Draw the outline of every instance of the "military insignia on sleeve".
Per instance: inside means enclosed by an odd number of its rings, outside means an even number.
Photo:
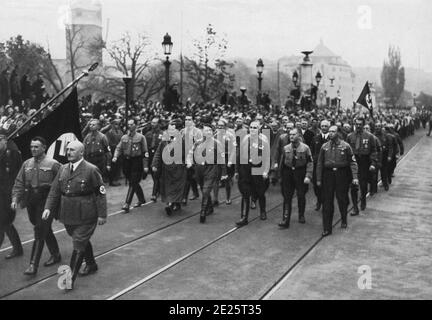
[[[106,194],[106,190],[104,186],[100,186],[99,190],[100,194],[105,195]]]

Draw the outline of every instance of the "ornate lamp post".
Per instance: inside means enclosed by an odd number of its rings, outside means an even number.
[[[297,84],[299,77],[298,72],[297,74],[297,70],[296,69],[293,73],[292,77],[292,81],[293,81],[295,87],[297,88]]]
[[[262,59],[258,59],[258,61],[256,67],[258,75],[258,89],[257,102],[258,106],[261,102],[262,81],[263,79],[262,75],[264,66],[263,61]]]
[[[173,44],[171,40],[171,37],[167,32],[163,39],[162,45],[166,59],[164,63],[165,67],[165,92],[167,93],[169,89],[169,70],[171,63],[169,60],[169,55],[171,54],[172,50]]]
[[[307,95],[307,94],[311,92],[312,84],[312,67],[313,65],[310,59],[309,55],[313,53],[313,51],[302,51],[302,52],[305,56],[303,59],[303,61],[300,66],[300,86],[301,92]]]
[[[315,77],[316,82],[317,84],[316,89],[315,100],[315,104],[316,106],[316,101],[318,97],[319,91],[319,84],[322,79],[322,75],[321,75],[320,71],[318,71]]]
[[[125,84],[125,98],[126,102],[125,109],[125,115],[126,127],[127,129],[128,117],[130,101],[130,94],[129,96],[130,90],[130,84],[132,80],[132,78],[130,77],[123,77],[123,80]]]

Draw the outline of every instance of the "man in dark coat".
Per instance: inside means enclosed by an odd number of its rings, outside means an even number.
[[[118,157],[123,156],[123,171],[129,183],[129,186],[125,202],[122,209],[125,213],[129,213],[129,208],[135,192],[138,198],[138,202],[134,207],[139,207],[145,203],[145,199],[143,191],[140,185],[140,182],[144,175],[146,176],[148,172],[148,160],[149,156],[147,144],[145,136],[144,136],[136,131],[137,125],[136,120],[132,119],[128,121],[129,132],[122,137],[116,149],[112,162],[117,162]]]
[[[260,210],[260,220],[266,220],[266,200],[265,193],[269,186],[268,174],[270,169],[270,144],[266,136],[259,133],[260,126],[258,121],[255,121],[250,124],[250,133],[243,138],[238,148],[238,156],[236,164],[236,170],[238,173],[238,187],[242,195],[241,214],[241,219],[235,224],[240,227],[248,224],[249,208],[250,198],[254,197],[259,200]]]
[[[183,198],[187,174],[185,162],[185,142],[179,130],[182,126],[182,122],[179,118],[171,121],[166,132],[154,155],[152,165],[152,169],[159,177],[161,201],[167,203],[167,207],[165,208],[167,215],[171,215],[173,211],[176,211],[180,209],[180,204]]]
[[[151,120],[151,128],[144,134],[147,141],[149,154],[149,164],[152,163],[154,155],[161,141],[163,132],[160,127],[159,122],[159,118],[156,117]],[[156,174],[152,170],[150,166],[149,170],[153,180],[153,186],[151,200],[155,202],[157,201],[157,198],[160,192],[159,181]]]
[[[106,191],[99,168],[84,160],[83,156],[84,152],[84,145],[78,141],[71,141],[67,147],[67,155],[70,162],[60,167],[59,171],[54,180],[48,196],[42,218],[45,220],[49,219],[50,215],[58,210],[58,220],[64,224],[67,232],[72,237],[73,243],[73,250],[70,263],[70,267],[72,272],[72,282],[70,286],[65,289],[73,289],[73,285],[84,259],[86,263],[84,269],[79,273],[83,276],[89,275],[95,273],[98,269],[93,253],[93,249],[90,239],[94,232],[98,224],[102,225],[106,223],[107,213],[107,208]]]
[[[21,155],[16,145],[13,141],[6,141],[7,135],[6,130],[0,128],[0,248],[3,242],[5,233],[8,237],[12,245],[13,249],[11,253],[6,256],[6,260],[23,254],[23,250],[20,238],[13,224],[16,213],[11,207],[12,197],[12,190],[14,182],[22,163]]]
[[[208,124],[203,124],[201,128],[203,132],[203,139],[195,143],[193,148],[189,152],[187,156],[187,167],[190,168],[194,163],[195,167],[195,178],[201,189],[202,195],[202,202],[200,216],[200,223],[204,223],[207,215],[213,213],[213,209],[211,196],[211,192],[219,181],[219,178],[226,179],[225,154],[225,145],[213,138],[213,128]]]
[[[329,141],[329,136],[328,131],[330,126],[330,122],[324,119],[321,123],[321,133],[315,135],[312,141],[311,147],[311,151],[313,160],[313,180],[312,178],[314,191],[317,200],[315,208],[316,211],[320,210],[321,206],[323,202],[322,198],[321,187],[317,186],[316,166],[320,150],[323,144]]]
[[[34,227],[34,240],[31,253],[30,264],[24,274],[29,275],[35,275],[37,271],[45,242],[52,257],[43,265],[50,266],[61,261],[61,257],[57,241],[53,233],[51,226],[54,217],[52,214],[48,220],[42,220],[42,215],[47,197],[52,183],[59,170],[60,164],[55,160],[46,156],[47,143],[45,139],[41,137],[34,137],[31,142],[30,146],[31,152],[33,157],[24,162],[16,178],[12,194],[12,202],[11,206],[12,210],[16,210],[18,203],[27,208],[28,216],[30,221]]]

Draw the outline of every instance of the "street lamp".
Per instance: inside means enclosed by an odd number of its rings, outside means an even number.
[[[416,93],[413,93],[413,102],[415,108],[416,106]]]
[[[293,81],[295,87],[297,87],[297,83],[299,78],[299,76],[297,72],[297,71],[296,69],[293,73],[292,77],[292,81]]]
[[[164,52],[166,56],[166,61],[164,62],[165,68],[165,91],[167,94],[169,87],[169,68],[171,64],[169,60],[169,55],[171,54],[172,50],[173,44],[171,40],[171,37],[167,32],[163,39],[162,45]]]
[[[322,79],[322,75],[321,75],[320,71],[318,71],[315,77],[317,85],[318,88],[319,86],[319,84]]]
[[[313,53],[313,51],[302,51],[302,52],[305,56],[300,66],[300,84],[301,90],[302,92],[307,94],[311,91],[312,83],[312,67],[313,65],[309,56],[309,55]]]
[[[337,113],[339,113],[340,109],[340,104],[341,100],[340,93],[340,87],[337,91]]]
[[[125,116],[126,126],[127,128],[128,118],[129,109],[130,99],[130,95],[129,97],[130,89],[130,84],[132,80],[132,78],[130,77],[123,77],[123,80],[125,84],[125,98],[126,102],[125,109]]]
[[[258,89],[257,102],[258,106],[261,102],[261,98],[262,82],[263,79],[262,76],[264,66],[263,61],[262,59],[258,59],[258,61],[256,67],[258,75]]]
[[[315,77],[315,79],[317,84],[316,88],[315,103],[316,105],[316,101],[318,97],[319,91],[319,84],[322,79],[322,75],[321,75],[320,71],[318,71]]]

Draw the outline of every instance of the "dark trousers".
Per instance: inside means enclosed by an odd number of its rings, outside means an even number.
[[[265,204],[266,206],[266,200],[265,193],[269,186],[269,179],[264,179],[262,175],[252,175],[252,166],[249,164],[239,164],[238,167],[238,184],[239,190],[243,197],[248,199],[251,198],[255,201],[258,199],[260,205],[260,209],[262,212],[266,211]]]
[[[381,180],[384,187],[388,187],[389,183],[389,172],[390,164],[388,160],[388,153],[384,153],[386,154],[383,154],[381,165],[379,169],[381,177]]]
[[[11,224],[0,226],[0,249],[3,243],[5,234],[7,235],[10,241],[14,251],[21,252],[23,250],[20,238],[18,233],[12,223]]]
[[[370,185],[370,189],[369,189],[371,193],[377,193],[378,187],[378,173],[379,169],[378,167],[375,171],[371,172],[370,173],[370,179],[369,181]]]
[[[211,192],[218,183],[219,171],[219,165],[196,165],[194,169],[195,171],[195,176],[197,184],[199,185],[202,193],[202,208],[204,209],[211,204]]]
[[[323,230],[332,232],[333,217],[334,215],[334,200],[335,194],[337,200],[339,209],[343,223],[347,223],[347,211],[349,202],[348,193],[349,186],[351,177],[350,168],[346,167],[347,168],[339,168],[335,171],[331,169],[324,169],[322,182],[323,208]]]
[[[298,208],[299,212],[299,216],[303,216],[305,211],[306,201],[305,193],[307,189],[304,183],[306,172],[306,168],[297,168],[293,170],[289,167],[283,166],[281,172],[281,189],[284,200],[285,207],[290,215],[292,208],[292,199],[295,191],[297,191]]]
[[[120,179],[120,170],[122,166],[122,161],[123,161],[122,157],[119,157],[116,162],[112,162],[111,165],[111,169],[108,174],[109,182],[111,184],[116,181]],[[114,154],[116,146],[110,146],[112,157],[114,157]]]
[[[313,173],[312,181],[313,185],[314,193],[317,199],[318,204],[319,203],[322,203],[322,194],[321,187],[317,186],[316,180],[317,182],[316,171],[316,162],[314,162]]]
[[[10,192],[0,193],[0,248],[4,240],[5,233],[7,235],[13,247],[13,251],[22,252],[22,245],[17,231],[13,225],[14,220],[16,215],[15,211],[11,210],[10,205],[12,200],[12,196]]]
[[[185,186],[184,190],[183,199],[188,199],[188,197],[190,189],[192,189],[193,194],[196,196],[198,196],[198,188],[197,183],[194,177],[195,173],[194,171],[194,167],[192,167],[187,169],[187,177]]]
[[[133,157],[135,158],[124,159],[123,164],[123,169],[125,176],[129,183],[129,188],[128,193],[126,197],[126,203],[130,204],[132,200],[134,193],[136,193],[138,198],[139,202],[145,202],[145,199],[143,191],[139,183],[140,183],[144,173],[143,166],[142,157]]]
[[[28,203],[27,208],[28,216],[30,221],[34,227],[34,232],[35,240],[45,242],[51,255],[56,255],[59,253],[59,249],[57,241],[54,235],[51,227],[53,219],[53,215],[50,215],[47,220],[42,220],[42,214],[44,210],[45,202],[44,200],[36,199]]]
[[[366,201],[366,196],[368,189],[368,183],[370,175],[369,170],[369,168],[371,164],[369,158],[369,156],[365,155],[367,156],[356,156],[356,158],[358,166],[358,174],[360,189],[360,198],[362,201]],[[353,192],[354,188],[351,188],[352,192]]]
[[[396,168],[397,162],[396,158],[394,155],[392,159],[388,164],[388,168],[387,175],[388,181],[391,181],[391,177],[393,176],[395,168]]]

